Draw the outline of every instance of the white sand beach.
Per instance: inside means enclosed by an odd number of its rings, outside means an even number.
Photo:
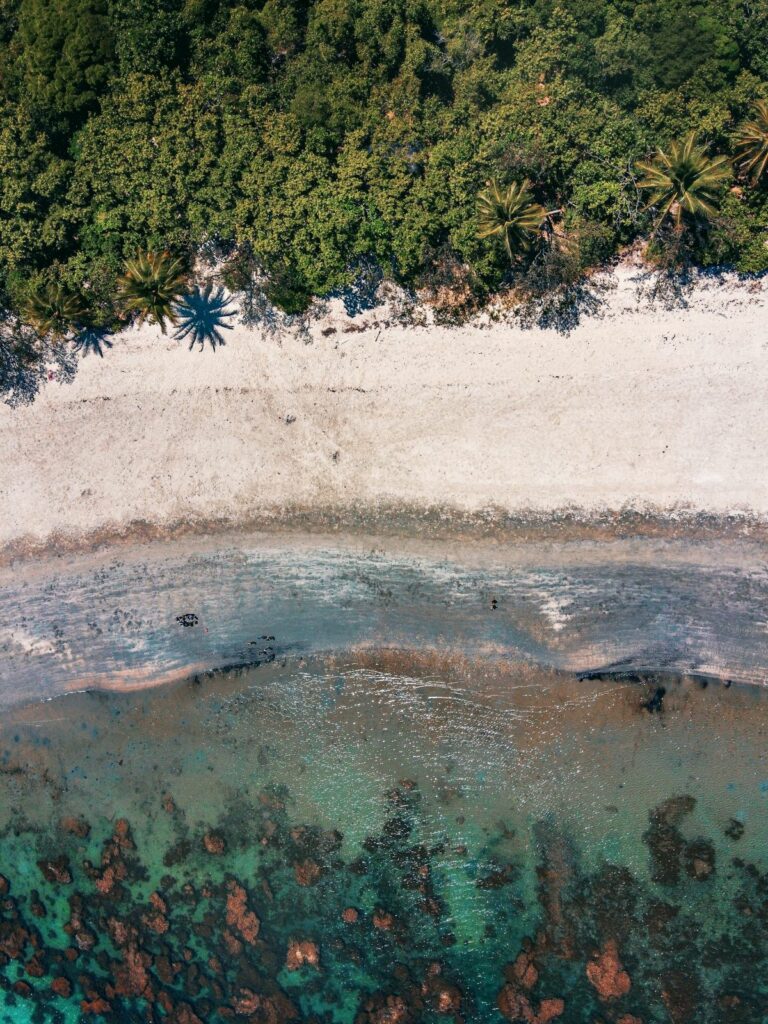
[[[73,384],[50,384],[30,407],[0,408],[0,546],[123,528],[135,522],[158,524],[219,520],[234,525],[266,511],[278,515],[281,508],[365,507],[383,503],[476,510],[492,506],[509,512],[577,507],[586,513],[629,508],[768,514],[768,342],[765,283],[703,280],[684,307],[669,310],[638,299],[636,269],[620,267],[601,315],[584,318],[570,334],[481,321],[467,328],[382,326],[382,310],[347,318],[338,306],[312,327],[311,337],[273,335],[240,326],[228,332],[226,348],[198,352],[151,327],[125,331],[101,359],[92,354],[83,359]]]

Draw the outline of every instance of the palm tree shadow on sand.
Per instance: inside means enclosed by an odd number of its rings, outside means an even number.
[[[203,288],[198,287],[186,295],[173,309],[178,324],[173,336],[178,340],[189,340],[190,351],[197,343],[202,351],[207,341],[214,350],[219,346],[225,345],[222,329],[232,330],[234,325],[224,322],[235,315],[235,309],[228,306],[228,300],[222,287],[218,286],[214,292],[213,284],[209,283]]]
[[[72,339],[73,349],[85,356],[90,353],[94,353],[103,358],[103,347],[111,348],[110,332],[105,329],[92,327],[84,327],[75,333]]]

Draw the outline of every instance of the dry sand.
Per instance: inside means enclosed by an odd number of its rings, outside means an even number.
[[[313,326],[311,338],[271,335],[240,326],[228,333],[226,348],[199,353],[150,327],[121,334],[103,358],[85,357],[73,384],[50,384],[33,405],[13,410],[0,405],[0,546],[62,534],[81,535],[142,521],[159,525],[220,519],[234,525],[280,507],[304,508],[445,505],[465,512],[493,506],[508,512],[576,507],[590,513],[626,507],[768,514],[768,363],[765,286],[709,281],[698,286],[687,307],[668,310],[638,301],[635,271],[620,268],[602,316],[585,318],[571,334],[482,322],[467,328],[376,327],[381,310],[349,320],[338,311]]]

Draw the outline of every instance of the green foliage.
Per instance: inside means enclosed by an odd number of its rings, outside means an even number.
[[[114,325],[113,293],[125,259],[138,251],[171,251],[189,258],[202,243],[247,254],[249,282],[257,281],[286,311],[299,312],[316,296],[343,288],[365,261],[410,288],[445,278],[445,267],[476,299],[498,288],[510,269],[505,246],[478,237],[477,197],[487,181],[529,181],[536,200],[563,211],[563,229],[578,240],[578,267],[604,259],[648,228],[633,171],[636,161],[665,141],[696,131],[718,152],[750,162],[744,125],[759,123],[755,102],[766,96],[768,0],[572,0],[278,0],[0,0],[0,296],[20,310],[30,281],[41,273],[86,297],[94,323]],[[707,263],[720,251],[735,265],[757,266],[765,233],[760,214],[749,194],[712,231],[696,252]],[[543,278],[563,263],[563,257],[549,254]],[[764,163],[750,163],[750,194],[755,173]],[[714,199],[697,187],[702,202],[713,207]]]
[[[705,148],[697,145],[695,133],[690,133],[685,139],[672,141],[665,150],[659,148],[652,162],[638,162],[638,169],[644,176],[638,183],[639,188],[649,192],[648,205],[656,210],[659,223],[669,216],[679,228],[685,217],[708,219],[715,215],[717,200],[723,184],[731,175],[730,160],[725,156],[707,158]]]
[[[55,127],[65,128],[78,124],[87,113],[97,109],[98,101],[115,67],[114,40],[108,15],[106,0],[21,0],[18,10],[18,19],[15,43],[19,50],[18,77],[18,92],[43,122],[50,120]]]
[[[161,253],[140,253],[135,258],[126,261],[123,274],[119,281],[119,293],[123,306],[128,312],[137,314],[140,323],[146,320],[156,323],[160,326],[162,333],[166,333],[166,321],[176,324],[177,314],[175,305],[186,289],[188,273],[184,260],[165,251]]]

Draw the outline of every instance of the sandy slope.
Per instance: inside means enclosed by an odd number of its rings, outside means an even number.
[[[191,352],[153,327],[123,334],[104,358],[86,357],[73,384],[50,386],[30,408],[0,410],[0,545],[25,537],[44,538],[54,531],[81,532],[140,519],[154,522],[219,517],[236,521],[274,506],[350,505],[382,502],[441,503],[468,510],[492,504],[511,510],[580,506],[586,509],[685,505],[713,511],[741,508],[768,514],[768,363],[765,290],[712,283],[699,288],[687,309],[668,311],[638,303],[631,271],[624,269],[602,317],[587,319],[570,335],[505,326],[460,329],[394,328],[344,332],[352,322],[335,313],[336,334],[321,335],[328,322],[317,324],[310,344],[296,336],[277,339],[238,326],[220,351]],[[358,317],[353,324],[374,323],[376,313]]]

